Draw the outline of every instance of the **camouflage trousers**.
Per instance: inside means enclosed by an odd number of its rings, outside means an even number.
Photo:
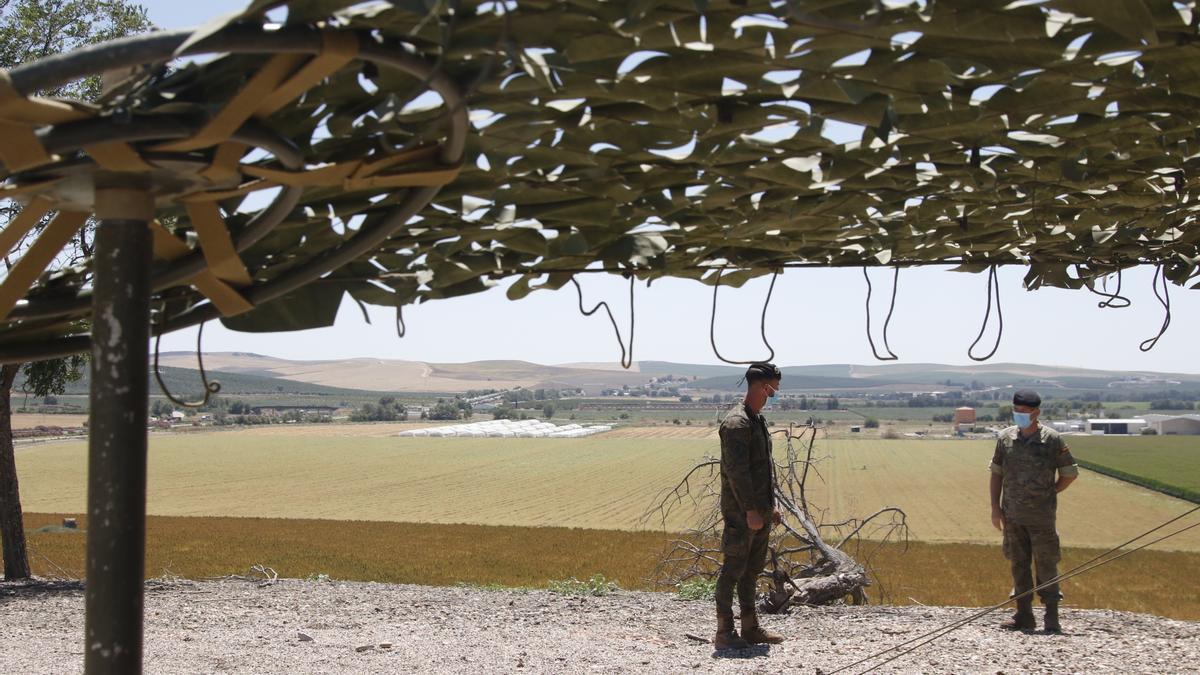
[[[1058,576],[1057,565],[1061,558],[1059,538],[1054,523],[1042,524],[1021,524],[1005,522],[1003,548],[1005,557],[1010,561],[1013,583],[1012,598],[1027,592],[1035,587],[1035,569],[1037,586]],[[1044,587],[1038,592],[1043,604],[1057,604],[1062,597],[1058,582]]]
[[[733,595],[736,588],[743,616],[754,608],[758,576],[765,567],[770,529],[769,523],[757,531],[747,528],[744,514],[740,514],[740,520],[732,514],[726,514],[722,539],[723,563],[717,581],[715,592],[717,613],[731,614]]]

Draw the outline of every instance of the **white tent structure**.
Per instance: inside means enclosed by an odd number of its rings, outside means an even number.
[[[611,425],[596,425],[586,426],[575,423],[558,426],[551,422],[533,419],[525,420],[515,420],[504,419],[464,424],[457,424],[438,427],[417,429],[400,432],[399,437],[410,437],[505,438],[579,438],[613,430]]]

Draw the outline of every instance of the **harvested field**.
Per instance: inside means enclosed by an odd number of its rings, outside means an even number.
[[[712,440],[719,444],[718,427],[696,426],[659,426],[657,427],[625,427],[617,428],[603,435],[603,439],[691,439]]]
[[[245,574],[251,565],[265,564],[286,577],[303,578],[324,574],[335,579],[440,585],[467,585],[544,588],[552,581],[600,574],[627,589],[656,589],[651,579],[658,556],[666,549],[666,533],[554,528],[249,518],[186,518],[151,516],[147,524],[146,575],[200,578]],[[875,603],[987,606],[1003,600],[1011,584],[999,545],[952,544],[868,545],[848,551],[864,562],[869,556],[878,576],[868,594]],[[1070,606],[1148,612],[1176,618],[1200,619],[1200,596],[1179,589],[1200,584],[1200,553],[1150,549],[1139,552],[1066,582],[1064,589]],[[33,570],[38,576],[78,578],[84,567],[84,532],[59,528],[61,514],[26,514]],[[1102,552],[1067,546],[1061,571],[1066,571]],[[87,517],[76,513],[81,528],[87,528]]]
[[[12,418],[12,429],[31,429],[40,426],[70,428],[76,428],[84,426],[88,419],[87,414],[48,414],[26,413],[13,413]]]
[[[653,528],[659,524],[638,522],[661,490],[673,486],[699,458],[719,452],[717,439],[652,438],[510,439],[328,437],[312,426],[310,435],[278,433],[276,429],[189,435],[155,435],[151,440],[148,509],[155,515],[236,516],[628,529]],[[992,443],[984,441],[885,441],[829,439],[818,442],[818,456],[827,457],[818,467],[825,484],[810,482],[810,499],[828,508],[828,521],[869,514],[886,505],[907,510],[914,537],[922,541],[994,543],[998,536],[990,524],[987,489]],[[1059,528],[1068,545],[1109,547],[1185,511],[1188,503],[1087,471],[1060,499]],[[37,512],[83,512],[86,450],[82,441],[26,447],[17,456],[25,509]],[[1173,549],[1200,551],[1200,529],[1172,542]],[[665,524],[669,530],[683,529],[692,519],[682,511]]]

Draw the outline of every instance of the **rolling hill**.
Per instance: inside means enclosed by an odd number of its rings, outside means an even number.
[[[642,361],[629,371],[593,363],[545,365],[516,360],[495,360],[460,363],[442,363],[366,358],[296,361],[245,352],[206,353],[205,362],[208,369],[252,379],[238,380],[245,388],[265,387],[274,392],[279,385],[289,389],[307,383],[305,393],[348,394],[354,392],[464,392],[470,390],[524,388],[583,388],[592,394],[606,388],[640,385],[655,377],[695,378],[693,388],[733,390],[745,369],[738,366]],[[965,366],[917,363],[872,365],[828,364],[783,367],[785,389],[799,391],[931,391],[974,381],[988,387],[1031,386],[1066,394],[1082,391],[1200,391],[1200,375],[1138,371],[1110,371],[1029,364],[1001,363]],[[194,370],[195,354],[185,352],[162,353],[160,363],[174,368]],[[313,386],[330,390],[317,393]]]

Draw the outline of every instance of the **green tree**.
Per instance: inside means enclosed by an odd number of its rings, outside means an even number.
[[[549,419],[553,417],[556,411],[555,405],[548,403],[543,406],[543,414],[546,419]]]
[[[0,68],[8,69],[20,64],[119,37],[147,31],[152,27],[142,6],[125,0],[0,0]],[[56,387],[80,376],[83,363],[80,356],[28,365],[8,364],[0,367],[0,542],[3,548],[4,570],[6,579],[22,579],[31,576],[24,534],[12,438],[11,413],[11,393],[18,371],[25,370],[26,389],[41,396],[62,392]],[[100,94],[99,77],[95,77],[42,93],[91,100]],[[19,205],[11,203],[0,206],[0,230],[21,212]],[[90,249],[85,228],[77,242],[79,252],[87,253]],[[6,268],[16,261],[4,250],[0,255]],[[15,248],[19,251],[33,240],[28,237]]]
[[[429,410],[428,418],[432,420],[454,420],[459,419],[461,410],[455,403],[444,399],[439,399],[437,403]]]

